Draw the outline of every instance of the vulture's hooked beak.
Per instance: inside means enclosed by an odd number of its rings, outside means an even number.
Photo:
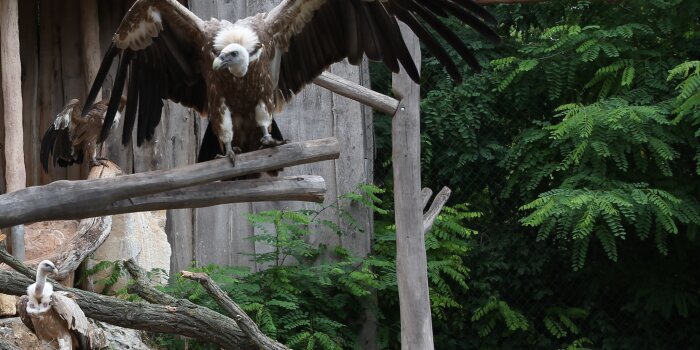
[[[225,57],[218,56],[214,59],[213,63],[212,68],[216,71],[226,68],[230,62],[230,58],[229,55],[222,55]]]

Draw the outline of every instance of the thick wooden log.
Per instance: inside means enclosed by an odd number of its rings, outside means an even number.
[[[225,349],[252,349],[253,344],[231,319],[207,308],[198,306],[186,300],[175,299],[171,304],[163,305],[128,301],[71,288],[64,287],[57,283],[52,283],[55,290],[67,291],[73,294],[77,302],[87,317],[121,327],[149,331],[149,332],[177,334],[214,343]],[[34,282],[33,279],[17,272],[0,270],[0,292],[13,295],[25,295],[27,286]]]
[[[0,63],[0,79],[2,83],[4,131],[5,145],[4,143],[6,191],[11,192],[26,188],[26,170],[24,164],[23,124],[22,119],[22,95],[21,72],[18,14],[18,0],[0,0]],[[9,233],[8,240],[12,253],[20,259],[24,260],[24,230],[22,226],[12,227]]]
[[[420,159],[420,87],[403,72],[393,76],[393,84],[394,94],[400,98],[400,105],[393,119],[392,128],[393,168],[397,255],[396,261],[401,323],[401,348],[405,350],[413,349],[430,350],[434,349],[427,272],[427,260],[423,234]],[[417,38],[406,25],[402,24],[401,29],[407,45],[418,67],[420,66],[420,46]]]
[[[135,210],[128,208],[124,201],[133,201],[139,197],[193,186],[224,179],[302,164],[338,158],[340,151],[338,143],[334,137],[318,140],[287,144],[273,148],[237,155],[235,167],[228,159],[220,159],[174,169],[156,171],[123,176],[116,179],[103,179],[72,181],[59,181],[43,186],[32,187],[16,192],[0,196],[0,227],[6,227],[22,223],[60,219],[102,216],[111,212],[130,212],[142,210],[152,210],[154,206],[142,206]]]
[[[324,178],[318,176],[307,175],[303,176],[295,176],[226,182],[220,182],[194,186],[153,195],[134,198],[115,202],[109,210],[109,214],[120,214],[126,212],[208,207],[223,204],[268,201],[290,201],[323,202],[326,189]]]
[[[399,103],[396,99],[374,91],[368,88],[328,72],[325,72],[314,80],[314,84],[318,85],[340,95],[370,106],[376,110],[388,115],[394,115],[398,107]]]
[[[78,226],[78,231],[64,247],[61,251],[54,252],[53,256],[34,259],[24,263],[34,268],[44,259],[50,260],[56,265],[58,272],[53,275],[54,279],[65,283],[78,268],[85,258],[89,256],[93,253],[103,244],[110,234],[112,225],[112,220],[111,216],[102,216],[98,217],[93,217],[81,220]],[[122,173],[121,168],[110,162],[108,166],[92,167],[87,179],[108,178],[114,178]]]

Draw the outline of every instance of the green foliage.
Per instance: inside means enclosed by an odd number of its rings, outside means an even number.
[[[380,217],[394,217],[392,212],[382,207],[381,195],[384,191],[375,186],[363,184],[358,187],[358,191],[342,195],[338,202],[315,209],[297,211],[275,210],[251,214],[248,219],[257,229],[258,233],[250,239],[270,247],[269,252],[252,254],[251,258],[257,265],[266,267],[262,271],[252,272],[245,268],[216,266],[196,267],[192,270],[208,273],[217,284],[253,318],[263,332],[295,349],[346,349],[356,347],[356,336],[362,327],[363,311],[358,305],[365,305],[379,312],[383,322],[380,329],[385,347],[396,347],[399,338],[398,297],[395,258],[395,225],[383,220],[374,245],[374,254],[366,258],[357,257],[342,247],[315,246],[309,242],[309,236],[321,231],[339,235],[361,234],[358,223],[344,209],[350,202],[372,209]],[[450,313],[463,308],[454,297],[456,290],[467,290],[468,270],[460,257],[470,251],[465,239],[475,233],[464,226],[465,222],[480,216],[465,205],[445,208],[426,237],[426,246],[429,262],[428,269],[432,311],[439,319],[448,320]],[[174,283],[162,289],[170,294],[224,313],[199,284],[179,277]],[[200,349],[210,349],[210,345],[167,337],[161,337],[158,344],[174,349],[186,347]],[[327,219],[327,211],[341,218],[337,223]],[[373,304],[375,294],[380,303]]]
[[[473,220],[480,235],[465,238],[470,252],[461,258],[469,268],[468,288],[453,291],[464,312],[455,317],[463,322],[434,321],[437,349],[575,349],[580,348],[617,349],[691,348],[700,341],[695,330],[700,324],[688,315],[700,309],[697,293],[700,287],[695,266],[700,262],[698,231],[700,156],[700,88],[700,2],[692,0],[630,0],[614,2],[580,0],[489,7],[499,19],[503,44],[495,48],[455,22],[447,22],[472,48],[485,69],[481,74],[465,71],[465,84],[454,86],[435,59],[424,51],[421,91],[424,95],[421,120],[423,185],[430,188],[450,185],[456,202],[468,202],[483,215]],[[374,169],[381,174],[390,174],[389,120],[375,117],[378,157]],[[520,314],[528,328],[514,326],[505,319],[517,319]],[[377,85],[389,91],[384,77]]]

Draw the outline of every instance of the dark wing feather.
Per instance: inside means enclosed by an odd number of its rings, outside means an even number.
[[[83,114],[87,112],[94,102],[97,93],[105,81],[107,74],[115,59],[119,56],[119,65],[112,89],[108,108],[101,134],[100,141],[106,138],[115,116],[124,87],[128,87],[128,100],[125,114],[122,141],[125,145],[130,141],[134,126],[137,127],[136,137],[138,145],[153,137],[156,128],[160,121],[163,104],[162,99],[169,99],[206,113],[206,84],[200,69],[199,59],[203,57],[201,46],[207,39],[203,28],[204,22],[175,0],[137,0],[124,17],[103,60],[84,107]]]
[[[48,173],[49,159],[52,159],[53,165],[57,164],[62,167],[66,167],[76,163],[80,164],[83,160],[83,153],[81,149],[74,149],[72,138],[70,134],[72,120],[73,108],[80,108],[77,105],[73,106],[68,106],[56,116],[45,132],[41,140],[40,153],[40,159],[43,170]],[[63,122],[58,120],[64,118]]]
[[[442,44],[442,40],[453,49],[474,69],[479,69],[479,64],[466,44],[437,17],[453,16],[494,42],[501,40],[488,23],[495,23],[494,17],[472,0],[285,0],[268,14],[266,20],[274,35],[275,45],[284,51],[281,60],[278,86],[280,94],[286,100],[315,78],[331,64],[347,58],[350,63],[358,64],[365,55],[371,60],[382,61],[392,72],[398,72],[400,63],[414,81],[419,82],[419,73],[402,38],[396,18],[406,23],[446,69],[455,81],[461,81],[460,70]]]
[[[25,325],[28,328],[33,332],[31,333],[36,333],[33,323],[26,310],[27,309],[28,299],[29,299],[27,295],[23,295],[17,299],[16,306],[17,311],[19,316],[21,320]]]

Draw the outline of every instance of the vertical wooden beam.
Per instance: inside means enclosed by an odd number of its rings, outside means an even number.
[[[34,186],[39,185],[40,171],[39,153],[40,149],[40,141],[43,134],[39,127],[38,106],[38,63],[39,59],[38,48],[38,0],[23,0],[18,2],[20,43],[20,54],[22,66],[23,125],[26,179],[27,186]]]
[[[401,102],[393,119],[392,130],[392,152],[394,179],[394,197],[396,218],[397,274],[400,304],[401,332],[401,349],[434,350],[427,273],[427,260],[423,233],[421,189],[420,152],[420,87],[411,80],[403,69],[401,74],[394,75],[392,85],[395,95]],[[420,67],[420,48],[418,40],[408,27],[402,24],[403,37],[418,67]]]
[[[16,191],[26,187],[26,171],[24,165],[23,130],[22,117],[22,95],[20,54],[18,20],[18,0],[0,0],[0,59],[3,63],[1,68],[2,90],[4,111],[5,137],[6,183],[8,192]],[[24,234],[22,225],[11,228],[9,240],[13,255],[19,259],[24,260]]]
[[[99,20],[98,5],[96,0],[80,0],[80,20],[82,35],[82,45],[83,65],[85,85],[85,96],[90,89],[101,63],[100,36]],[[96,100],[101,101],[101,93],[98,93]]]

